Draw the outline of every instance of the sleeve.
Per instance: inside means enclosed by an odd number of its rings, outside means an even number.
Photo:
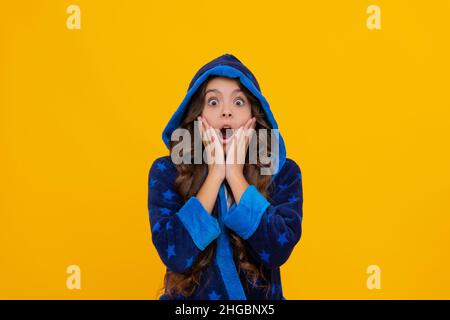
[[[208,213],[203,206],[195,196],[192,197],[185,203],[175,190],[173,184],[177,174],[176,169],[169,158],[160,158],[155,161],[150,170],[148,182],[148,210],[152,235],[152,240],[159,255],[163,262],[169,269],[179,273],[184,272],[190,268],[200,252],[204,250],[220,233],[220,228],[217,219]]]
[[[270,202],[252,185],[247,188],[241,197],[239,204],[232,207],[224,218],[224,224],[245,240],[250,247],[250,251],[254,257],[268,268],[277,268],[287,261],[293,249],[300,239],[302,232],[303,205],[302,177],[300,169],[296,163],[292,160],[284,164],[288,167],[281,172],[273,193]]]

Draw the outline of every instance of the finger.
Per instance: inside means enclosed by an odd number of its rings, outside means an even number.
[[[250,127],[253,129],[256,127],[256,118],[253,118],[253,119],[252,123]]]
[[[198,118],[197,118],[199,122],[201,122],[204,128],[207,128],[207,125],[204,118],[202,116],[198,116]]]
[[[233,137],[230,142],[231,143],[228,143],[226,147],[227,149],[226,163],[229,164],[233,164],[235,163],[236,145],[236,137]]]
[[[207,146],[212,143],[212,139],[210,129],[209,129],[205,127],[203,129],[204,134],[204,138],[205,146]],[[204,126],[204,123],[203,124]]]
[[[254,129],[256,124],[256,120],[253,116],[253,118],[251,118],[249,123],[246,124],[243,130],[245,138],[246,137],[252,136],[251,135],[253,131],[251,130]]]
[[[219,132],[219,130],[212,127],[207,121],[204,117],[202,118],[206,125],[208,129],[210,129],[212,131],[218,136]]]
[[[231,150],[230,154],[232,158],[232,161],[236,162],[239,156],[240,151],[243,147],[243,144],[245,140],[243,140],[243,127],[240,127],[236,132],[236,133],[232,140],[231,146]]]
[[[202,121],[203,121],[207,129],[208,130],[212,131],[218,135],[218,132],[219,130],[212,127],[206,119],[207,118],[202,117]],[[212,137],[212,134],[211,135]]]
[[[247,135],[249,138],[255,133],[254,129],[256,128],[256,118],[253,118],[253,120],[251,124],[249,129],[247,131]]]
[[[212,139],[210,130],[208,129],[206,129],[205,132],[206,140],[208,144],[211,143],[212,143]]]
[[[214,129],[213,128],[209,128],[208,131],[212,139],[212,141],[216,141],[217,140],[216,137],[216,133]]]
[[[201,117],[202,120],[205,124],[207,128],[211,128],[210,124],[209,123],[206,119],[207,118]]]
[[[214,155],[214,146],[212,140],[212,139],[208,131],[206,129],[205,134],[205,148],[206,152],[207,162],[208,165],[213,163]]]
[[[244,129],[245,130],[249,128],[253,121],[253,118],[251,118],[248,120],[247,121],[243,127]]]
[[[212,133],[214,137],[214,145],[216,149],[217,147],[218,151],[219,153],[221,149],[222,150],[221,140],[220,139],[217,131],[213,129],[212,128]]]
[[[255,118],[251,118],[249,123],[248,123],[244,129],[244,131],[249,131],[247,130],[251,129],[255,127],[256,120]]]
[[[217,137],[218,139],[218,130],[215,129],[209,125],[208,126],[207,131],[208,131],[211,137]]]
[[[210,137],[214,136],[212,135],[212,131],[214,131],[214,130],[211,126],[207,121],[206,119],[202,117],[202,121],[203,121],[205,125],[206,131],[208,131]]]
[[[244,129],[245,128],[241,126],[241,128],[240,126],[236,132],[236,137],[239,138],[242,134]]]
[[[211,142],[214,142],[215,138],[214,140],[215,136],[215,133],[213,128],[209,128],[207,129],[208,135],[209,137]]]
[[[207,128],[203,128],[203,140],[207,145],[211,140],[210,134]]]
[[[210,139],[212,137],[212,133],[213,129],[209,124],[204,117],[202,117],[202,121],[204,125],[205,129],[205,132],[207,132]]]
[[[201,120],[200,121],[200,117],[198,117],[198,126],[200,134],[201,139],[203,142],[204,131],[203,124]]]

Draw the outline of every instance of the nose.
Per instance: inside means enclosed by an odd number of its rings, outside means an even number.
[[[223,111],[221,116],[223,117],[221,118],[231,118],[232,115],[230,111]]]
[[[224,107],[221,113],[221,117],[227,119],[232,117],[231,107],[230,109],[228,106],[224,106]]]

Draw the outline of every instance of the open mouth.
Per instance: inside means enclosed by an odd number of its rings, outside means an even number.
[[[220,129],[220,137],[222,141],[222,143],[226,144],[227,143],[231,140],[232,137],[234,132],[232,128],[228,126],[225,126]]]

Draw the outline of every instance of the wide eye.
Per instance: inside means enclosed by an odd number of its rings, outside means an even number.
[[[235,100],[235,104],[238,106],[242,106],[246,103],[245,102],[243,99],[239,98]]]
[[[208,105],[215,106],[219,105],[218,104],[218,100],[215,98],[209,98],[208,101]]]

